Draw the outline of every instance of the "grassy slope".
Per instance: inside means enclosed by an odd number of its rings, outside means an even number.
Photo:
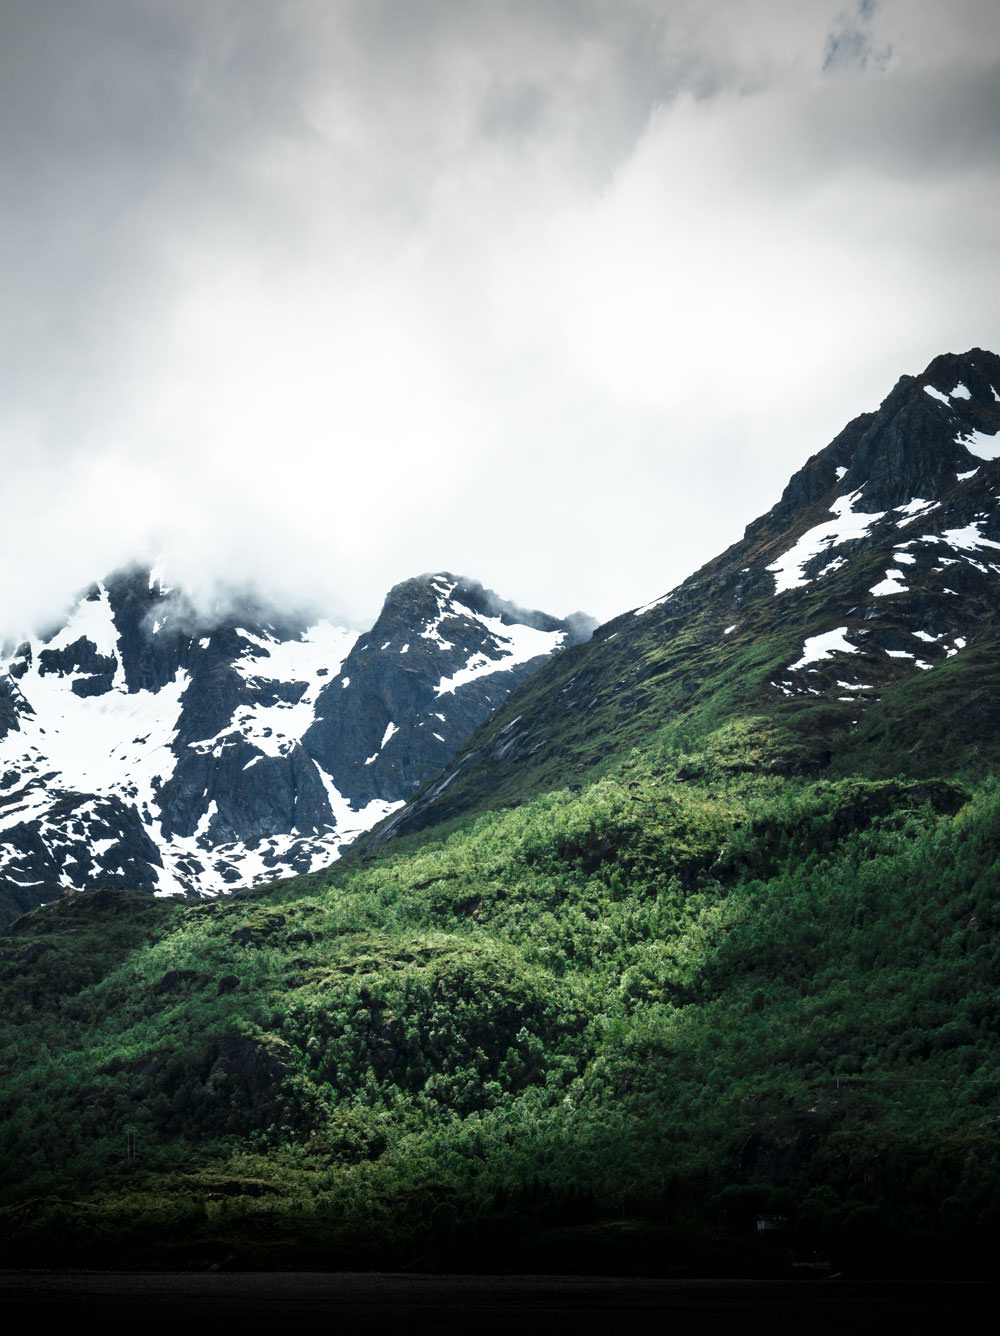
[[[631,753],[596,784],[544,795],[399,856],[216,903],[176,906],[101,891],[31,915],[2,943],[4,1084],[1,1235],[8,1260],[207,1262],[233,1256],[242,1263],[595,1266],[640,1270],[759,1269],[820,1247],[851,1263],[974,1265],[992,1248],[1000,1221],[1000,1046],[994,1001],[999,969],[1000,794],[991,783],[783,777],[768,769],[785,742],[770,720],[729,722],[696,750],[677,739]],[[755,1212],[787,1215],[789,1230],[771,1251],[752,1234]],[[125,1161],[126,1129],[135,1128],[139,1159]]]
[[[415,797],[414,813],[388,847],[414,847],[411,837],[453,829],[472,815],[515,805],[528,796],[595,780],[616,770],[634,750],[684,745],[700,749],[704,738],[723,725],[752,717],[768,721],[770,762],[782,774],[856,773],[876,778],[972,772],[987,775],[1000,763],[1000,708],[997,695],[1000,640],[993,585],[987,580],[955,598],[938,590],[939,575],[911,572],[912,594],[890,600],[872,599],[868,590],[883,576],[890,552],[884,544],[854,552],[843,569],[777,599],[763,564],[789,537],[773,517],[764,517],[749,536],[700,570],[660,605],[639,616],[629,613],[600,629],[595,640],[557,655],[532,677],[480,728],[445,774]],[[790,697],[781,691],[808,638],[847,625],[862,652],[815,662]],[[911,636],[929,620],[968,639],[967,647],[954,657]],[[884,651],[904,644],[931,663],[933,671],[918,671]],[[829,515],[823,501],[798,516],[799,530]],[[350,851],[349,862],[381,846],[378,830]],[[840,681],[845,675],[870,689],[844,689]]]

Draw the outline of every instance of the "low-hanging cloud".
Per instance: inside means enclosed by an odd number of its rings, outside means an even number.
[[[260,2],[8,1],[0,18],[0,176],[9,205],[0,221],[0,427],[5,479],[0,551],[3,632],[49,616],[76,589],[122,562],[159,556],[205,607],[220,584],[254,584],[276,600],[320,604],[359,624],[372,621],[390,584],[426,569],[454,569],[557,615],[580,606],[604,618],[655,597],[731,540],[776,497],[792,468],[939,351],[997,343],[998,21],[994,4],[914,0],[606,3]]]

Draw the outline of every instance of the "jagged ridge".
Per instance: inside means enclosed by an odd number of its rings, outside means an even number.
[[[332,622],[279,613],[250,598],[233,599],[224,614],[199,615],[186,597],[143,568],[117,573],[84,594],[61,627],[5,653],[0,671],[0,865],[12,911],[22,910],[61,891],[102,884],[172,893],[212,893],[322,866],[431,776],[511,689],[551,653],[590,630],[583,623],[520,610],[473,582],[442,574],[407,580],[390,591],[376,625],[366,635]]]

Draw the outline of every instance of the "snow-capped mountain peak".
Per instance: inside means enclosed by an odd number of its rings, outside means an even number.
[[[209,894],[323,866],[428,778],[521,677],[574,636],[575,628],[539,613],[523,614],[477,585],[445,575],[422,576],[393,589],[373,630],[365,634],[333,622],[281,616],[250,601],[213,619],[197,616],[189,602],[155,570],[118,572],[83,595],[56,631],[27,638],[0,656],[0,876],[16,909],[61,891],[109,883],[163,892]]]

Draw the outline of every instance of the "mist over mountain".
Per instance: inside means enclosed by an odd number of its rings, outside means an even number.
[[[7,649],[0,664],[0,876],[7,904],[21,910],[61,892],[97,885],[205,895],[327,865],[361,832],[394,808],[446,762],[463,740],[543,658],[593,629],[582,616],[570,622],[519,609],[478,584],[445,574],[413,578],[393,588],[373,629],[364,634],[330,620],[275,609],[249,594],[231,594],[215,612],[202,611],[183,590],[166,586],[158,574],[142,567],[116,572],[83,595],[62,625]]]

